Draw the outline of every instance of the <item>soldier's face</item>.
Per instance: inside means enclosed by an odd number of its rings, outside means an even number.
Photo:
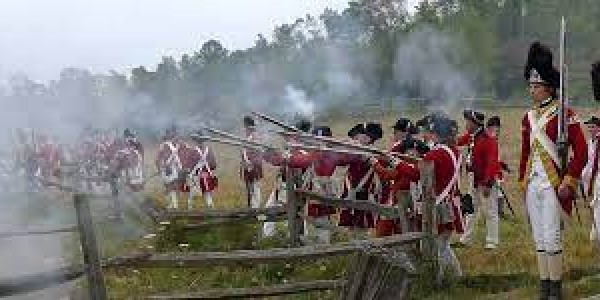
[[[406,137],[407,133],[399,130],[395,130],[394,133],[394,138],[396,141],[401,140],[402,140]]]
[[[499,127],[495,126],[488,126],[487,129],[487,131],[490,136],[497,137],[499,134]]]
[[[466,119],[466,129],[469,131],[475,131],[473,130],[477,129],[477,125],[471,120],[470,119]]]
[[[359,144],[366,145],[370,144],[371,140],[369,136],[365,134],[359,134],[354,137],[354,138]]]
[[[599,127],[596,125],[591,124],[587,126],[589,132],[591,136],[596,137],[598,137],[600,133],[600,127]]]
[[[551,97],[552,93],[552,89],[549,87],[545,85],[538,83],[530,83],[528,87],[529,92],[533,99],[535,103],[540,103],[545,100]]]

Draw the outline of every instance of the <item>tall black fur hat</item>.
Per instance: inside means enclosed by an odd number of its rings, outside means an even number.
[[[592,65],[591,75],[592,77],[592,84],[594,96],[595,101],[600,101],[600,61],[598,61]]]
[[[255,123],[254,119],[250,116],[245,116],[243,119],[243,123],[245,127],[255,127]]]
[[[524,73],[525,80],[529,83],[537,83],[546,85],[554,88],[558,88],[560,84],[560,74],[553,64],[553,55],[549,48],[537,41],[531,45],[526,62]]]

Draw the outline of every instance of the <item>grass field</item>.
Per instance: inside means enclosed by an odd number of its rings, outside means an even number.
[[[435,290],[416,288],[415,299],[534,299],[537,295],[537,269],[529,227],[525,219],[522,197],[516,186],[516,173],[520,148],[520,123],[524,109],[506,108],[498,111],[486,111],[487,115],[497,114],[502,118],[503,127],[500,142],[502,156],[514,172],[507,179],[505,185],[507,194],[518,216],[501,222],[501,243],[498,249],[489,252],[483,249],[483,223],[478,228],[476,243],[470,247],[456,249],[465,274],[464,278],[454,282],[447,288]],[[348,256],[300,264],[276,264],[253,267],[221,267],[197,269],[128,270],[112,271],[106,275],[111,298],[118,299],[138,298],[144,295],[193,291],[209,288],[258,286],[284,282],[320,279],[332,279],[343,276],[348,263]],[[599,263],[600,253],[593,248],[589,240],[590,214],[586,203],[579,199],[579,213],[581,217],[581,224],[574,218],[565,226],[564,235],[565,271],[565,288],[567,299],[576,299],[600,293],[600,275]],[[207,251],[239,249],[257,249],[285,245],[282,238],[258,239],[258,225],[220,226],[205,232],[189,233],[185,236],[164,234],[155,240],[136,241],[126,245],[124,249],[113,249],[118,252],[151,246],[157,251]],[[238,150],[218,147],[220,185],[215,204],[220,208],[245,207],[242,182],[238,178]],[[355,122],[364,122],[366,118],[345,117],[331,124],[336,135],[341,136]],[[319,292],[289,297],[285,299],[335,299],[336,292]],[[386,133],[380,147],[386,145],[390,134],[389,128],[396,119],[396,115],[381,117]],[[263,187],[263,198],[267,198],[273,179],[271,169]],[[156,196],[157,201],[162,202],[159,185],[146,192]],[[188,248],[181,248],[176,245],[182,242],[190,243]],[[583,119],[592,112],[579,110]],[[410,117],[416,117],[416,113],[411,113]],[[197,209],[205,209],[202,204]]]

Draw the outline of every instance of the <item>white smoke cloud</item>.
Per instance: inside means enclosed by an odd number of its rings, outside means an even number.
[[[296,113],[311,120],[314,120],[315,104],[313,100],[307,98],[306,93],[302,90],[297,89],[291,85],[287,85],[285,88],[285,95],[284,99],[287,104],[284,107],[284,113],[289,114],[294,114]]]
[[[404,88],[407,96],[419,95],[428,101],[453,106],[459,101],[476,97],[475,80],[470,72],[461,66],[461,61],[467,57],[460,45],[460,40],[456,37],[448,35],[428,27],[424,27],[412,31],[406,38],[402,39],[398,47],[394,69],[395,79],[399,85]]]

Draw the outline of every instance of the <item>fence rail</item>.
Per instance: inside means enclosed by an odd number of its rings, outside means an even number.
[[[262,287],[240,288],[226,288],[205,290],[201,292],[187,294],[173,295],[159,295],[146,297],[149,299],[225,299],[254,298],[261,297],[278,296],[315,291],[341,289],[346,284],[346,280],[317,280],[317,281],[289,283]]]
[[[76,267],[66,267],[52,271],[49,271],[31,275],[27,275],[16,278],[0,279],[0,297],[5,297],[32,292],[44,289],[53,286],[62,284],[79,278],[85,275],[84,266],[78,266]]]
[[[261,264],[284,261],[288,262],[293,261],[316,259],[331,256],[349,254],[370,247],[393,247],[418,242],[424,235],[420,232],[414,232],[383,238],[378,238],[362,240],[325,246],[307,246],[288,248],[279,248],[263,250],[237,250],[226,252],[169,253],[159,254],[139,254],[128,257],[117,258],[106,266],[111,267],[161,268],[177,268],[234,265],[250,265]]]

